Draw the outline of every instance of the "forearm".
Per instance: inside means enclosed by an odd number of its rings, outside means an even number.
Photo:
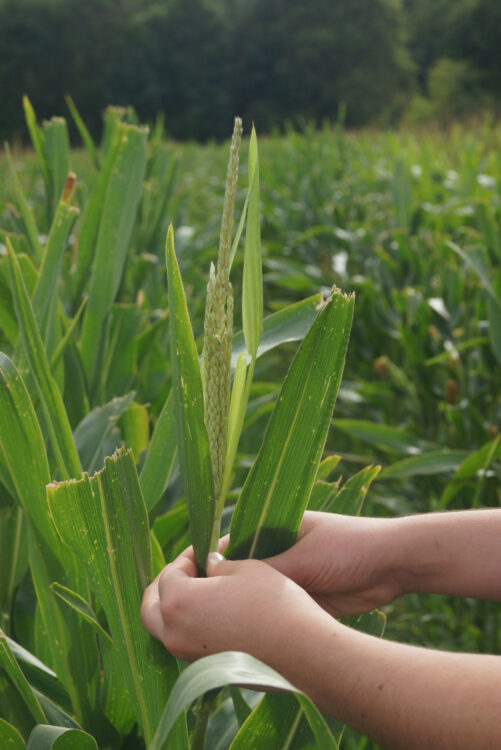
[[[466,596],[501,601],[501,509],[457,512],[434,513],[395,519],[393,533],[393,550],[395,571],[404,592],[422,592]]]
[[[300,630],[288,629],[287,648],[272,657],[273,665],[280,670],[298,687],[304,690],[321,709],[354,727],[391,749],[439,750],[480,748],[487,750],[501,747],[501,657],[454,654],[427,650],[381,640],[341,626],[323,613],[321,619],[307,618]]]

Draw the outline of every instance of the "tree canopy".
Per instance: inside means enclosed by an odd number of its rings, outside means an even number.
[[[361,125],[370,122],[391,122],[400,116],[412,94],[418,93],[454,103],[485,97],[492,103],[501,100],[501,54],[496,31],[501,25],[501,4],[496,0],[85,0],[0,0],[0,83],[3,105],[0,111],[0,133],[4,138],[23,132],[22,95],[27,93],[41,118],[65,113],[64,94],[70,93],[91,130],[99,131],[102,110],[108,103],[134,106],[141,120],[152,120],[159,111],[165,114],[167,131],[172,137],[204,139],[224,137],[235,113],[255,122],[261,132],[277,126],[335,118],[340,105],[346,106],[348,125]]]

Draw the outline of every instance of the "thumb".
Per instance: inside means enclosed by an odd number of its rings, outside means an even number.
[[[207,577],[230,575],[233,567],[235,563],[226,559],[223,555],[218,552],[212,552],[208,554],[207,563],[207,567],[206,569]]]
[[[272,557],[265,558],[263,561],[279,572],[298,583],[301,573],[304,566],[304,558],[301,562],[296,545],[295,545],[281,553]]]

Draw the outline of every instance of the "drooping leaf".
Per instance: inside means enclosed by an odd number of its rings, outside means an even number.
[[[404,478],[419,475],[429,475],[449,472],[457,469],[462,461],[467,457],[468,451],[445,449],[441,450],[423,453],[396,462],[383,469],[379,476],[379,479],[397,478]]]
[[[334,424],[334,429],[339,429],[353,437],[364,441],[379,448],[393,452],[411,455],[415,455],[426,449],[430,450],[434,448],[433,444],[426,443],[410,433],[405,431],[400,428],[389,426],[364,420],[348,419],[335,419]]]
[[[149,750],[166,750],[171,747],[169,734],[179,714],[196,698],[208,691],[230,684],[245,685],[249,687],[278,689],[294,693],[297,701],[306,715],[319,745],[323,750],[335,750],[337,746],[332,737],[323,717],[307,697],[273,669],[247,654],[239,652],[224,652],[203,658],[188,667],[181,675],[172,691]]]
[[[97,616],[90,605],[82,596],[57,582],[53,582],[50,587],[52,592],[56,594],[60,599],[77,612],[85,620],[93,626],[98,634],[112,643],[111,637],[99,622]]]
[[[98,750],[98,746],[96,740],[90,735],[79,729],[71,729],[63,727],[40,725],[33,728],[28,740],[26,750]]]
[[[0,717],[0,747],[4,748],[4,750],[25,750],[26,746],[22,737],[16,728]]]
[[[259,357],[283,343],[302,340],[312,324],[323,304],[323,296],[319,293],[288,306],[283,309],[264,318],[263,325],[263,333],[255,356]],[[243,331],[236,334],[233,339],[232,350],[232,369],[236,366],[237,361],[241,354],[245,354],[250,362],[246,347]]]
[[[46,722],[46,718],[38,701],[32,689],[13,655],[6,638],[6,637],[0,629],[0,666],[10,682],[9,689],[14,691],[23,703],[26,712],[26,725],[33,725]]]
[[[79,455],[82,466],[86,472],[92,473],[102,467],[105,458],[113,453],[117,445],[113,445],[112,451],[108,451],[109,438],[118,421],[133,401],[136,393],[132,392],[124,396],[116,398],[101,407],[97,407],[88,414],[75,430],[74,439]]]
[[[318,469],[343,371],[353,313],[354,299],[334,291],[300,346],[285,380],[269,423],[257,458],[248,475],[234,513],[227,555],[232,558],[263,557],[279,553],[294,542]]]
[[[34,691],[40,702],[40,695],[55,703],[67,712],[71,710],[68,694],[58,679],[56,674],[35,656],[18,643],[7,637],[7,642],[14,656]],[[45,711],[43,703],[41,708]]]

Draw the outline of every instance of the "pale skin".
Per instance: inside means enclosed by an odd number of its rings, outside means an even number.
[[[245,651],[272,666],[312,698],[320,709],[351,725],[390,749],[420,750],[479,749],[501,748],[501,656],[458,654],[403,645],[362,634],[337,622],[337,616],[367,612],[410,592],[447,594],[501,601],[501,510],[481,510],[386,519],[361,518],[306,512],[296,544],[290,550],[266,561],[228,561],[217,554],[209,556],[207,578],[198,578],[191,548],[166,567],[145,591],[141,613],[143,623],[176,657],[191,661],[209,654],[230,650]]]

